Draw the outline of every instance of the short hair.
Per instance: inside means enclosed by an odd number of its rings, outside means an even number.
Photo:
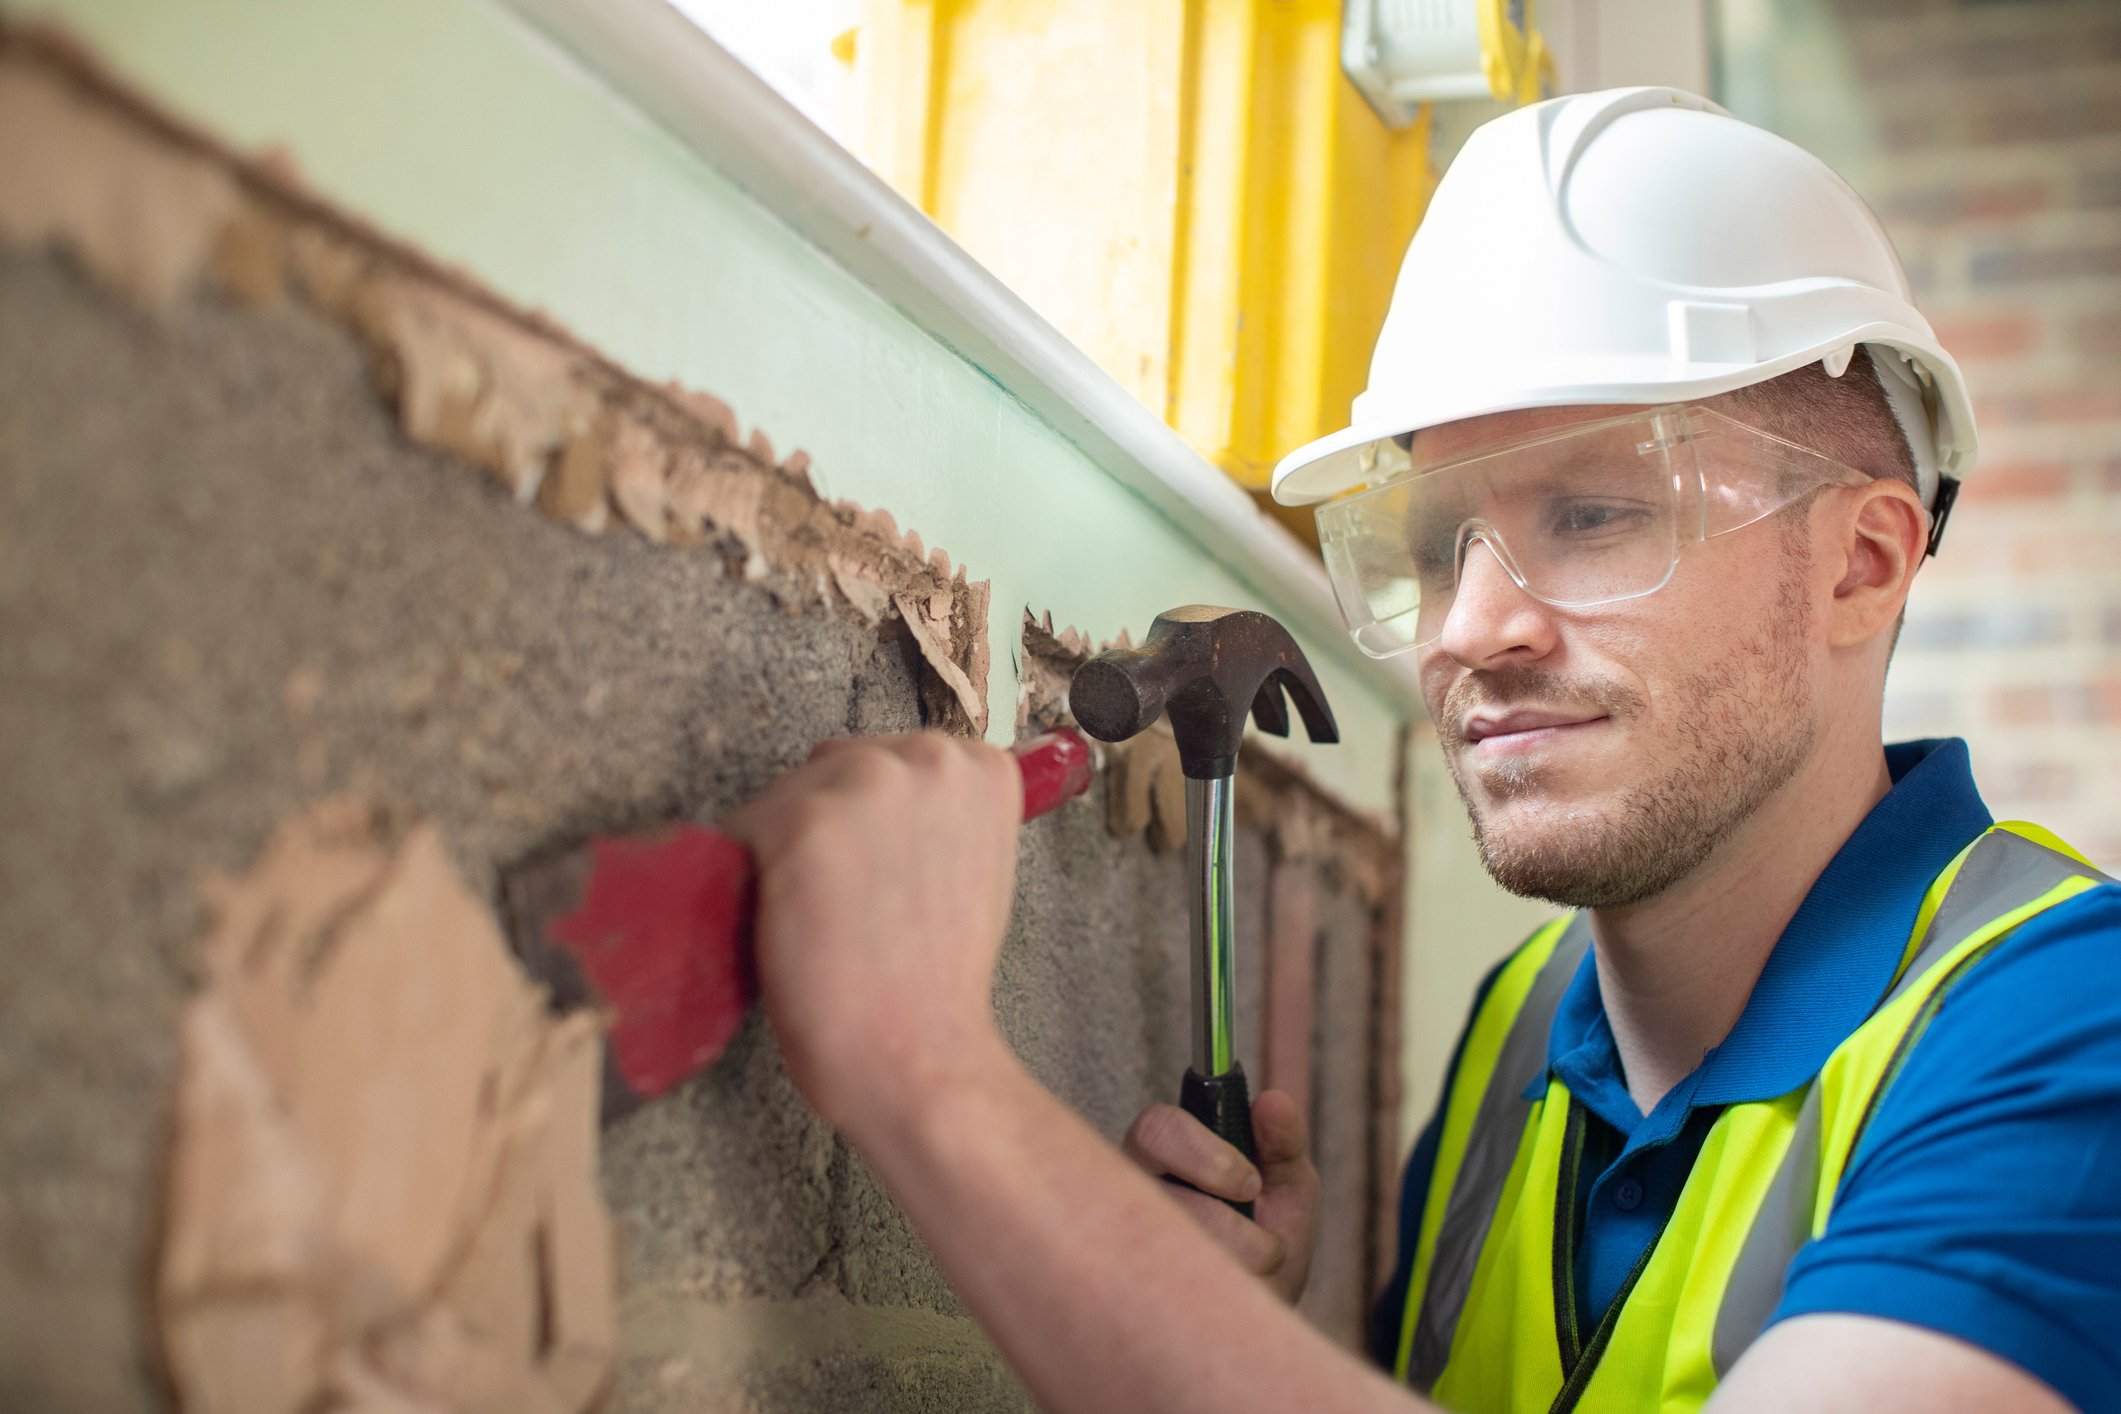
[[[1921,492],[1912,452],[1889,402],[1867,348],[1859,345],[1843,375],[1834,378],[1816,361],[1779,376],[1707,400],[1722,413],[1871,475],[1898,480]]]

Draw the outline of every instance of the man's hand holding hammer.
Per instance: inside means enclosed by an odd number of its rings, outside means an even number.
[[[1045,1409],[1194,1411],[1408,1407],[1406,1393],[1346,1355],[1288,1309],[1308,1270],[1319,1184],[1294,1100],[1275,1092],[1250,1105],[1231,1039],[1230,790],[1245,719],[1285,733],[1288,690],[1314,739],[1333,740],[1334,726],[1314,677],[1284,630],[1260,614],[1194,607],[1161,615],[1142,648],[1109,653],[1079,674],[1070,702],[1084,731],[1114,741],[1138,731],[1168,711],[1189,781],[1189,870],[1202,885],[1193,901],[1195,1028],[1183,1107],[1151,1106],[1116,1150],[1029,1074],[1002,1039],[991,1005],[995,965],[1012,897],[1021,778],[1002,751],[928,734],[827,743],[730,821],[758,860],[757,958],[764,1001],[792,1075],[808,1100],[862,1152],[921,1233],[948,1277]]]
[[[864,1122],[886,1126],[944,1086],[992,1078],[1017,1065],[995,1025],[991,1003],[994,967],[1011,900],[1021,779],[1004,751],[933,734],[827,741],[727,823],[753,845],[761,864],[758,954],[764,1000],[790,1072],[813,1107],[861,1146]],[[1174,1104],[1149,1105],[1122,1141],[1125,1154],[1152,1176],[1179,1179],[1166,1191],[1248,1271],[1269,1280],[1288,1302],[1299,1297],[1309,1267],[1320,1187],[1302,1116],[1290,1095],[1269,1090],[1253,1103],[1258,1166]],[[1241,1217],[1229,1204],[1255,1201],[1257,1222]]]
[[[1261,1092],[1251,1106],[1259,1154],[1256,1165],[1178,1106],[1158,1103],[1145,1108],[1128,1129],[1121,1146],[1126,1155],[1152,1176],[1179,1180],[1168,1185],[1171,1196],[1248,1271],[1264,1278],[1292,1305],[1302,1294],[1312,1256],[1320,1191],[1319,1173],[1309,1157],[1307,1127],[1295,1100],[1283,1090]],[[1254,1218],[1244,1218],[1230,1205],[1254,1202]]]
[[[1152,1106],[1130,1132],[1131,1163],[1029,1074],[1001,1037],[990,1001],[995,964],[1012,898],[1020,783],[1008,754],[986,745],[926,734],[827,742],[728,822],[756,851],[760,893],[756,943],[763,999],[788,1066],[807,1100],[864,1155],[922,1234],[950,1280],[1047,1410],[1406,1409],[1405,1394],[1345,1355],[1289,1310],[1284,1297],[1301,1285],[1318,1185],[1293,1100],[1263,1094],[1254,1110],[1262,1162],[1257,1170],[1180,1110]],[[1263,1224],[1255,1226],[1220,1202],[1150,1178],[1167,1172],[1233,1200],[1252,1190]]]

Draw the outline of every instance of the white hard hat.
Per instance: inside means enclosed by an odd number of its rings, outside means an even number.
[[[1911,302],[1910,286],[1885,231],[1855,192],[1815,156],[1691,93],[1641,86],[1557,98],[1497,117],[1476,130],[1445,174],[1408,250],[1350,426],[1284,457],[1271,479],[1274,498],[1289,505],[1320,501],[1370,480],[1365,449],[1385,438],[1497,411],[1574,404],[1665,404],[1704,398],[1775,377],[1817,360],[1838,377],[1858,344],[1866,346],[1915,457],[1923,501],[1934,506],[1939,476],[1961,478],[1976,454],[1973,415],[1960,371]]]

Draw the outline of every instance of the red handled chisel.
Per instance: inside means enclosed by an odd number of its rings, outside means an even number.
[[[758,993],[750,940],[755,903],[753,858],[745,844],[712,827],[687,823],[597,840],[507,873],[501,885],[510,943],[529,971],[548,987],[554,1008],[597,1007],[609,1018],[602,1110],[606,1122],[671,1089],[718,1058]],[[1061,728],[1031,739],[1013,751],[1024,779],[1024,820],[1034,819],[1088,789],[1093,769],[1091,746],[1073,729]]]

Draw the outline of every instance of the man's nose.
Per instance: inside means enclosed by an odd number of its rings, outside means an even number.
[[[1501,665],[1512,658],[1541,658],[1555,646],[1556,623],[1551,608],[1518,585],[1484,537],[1476,537],[1465,551],[1452,604],[1447,612],[1437,646],[1448,656],[1471,669]]]

